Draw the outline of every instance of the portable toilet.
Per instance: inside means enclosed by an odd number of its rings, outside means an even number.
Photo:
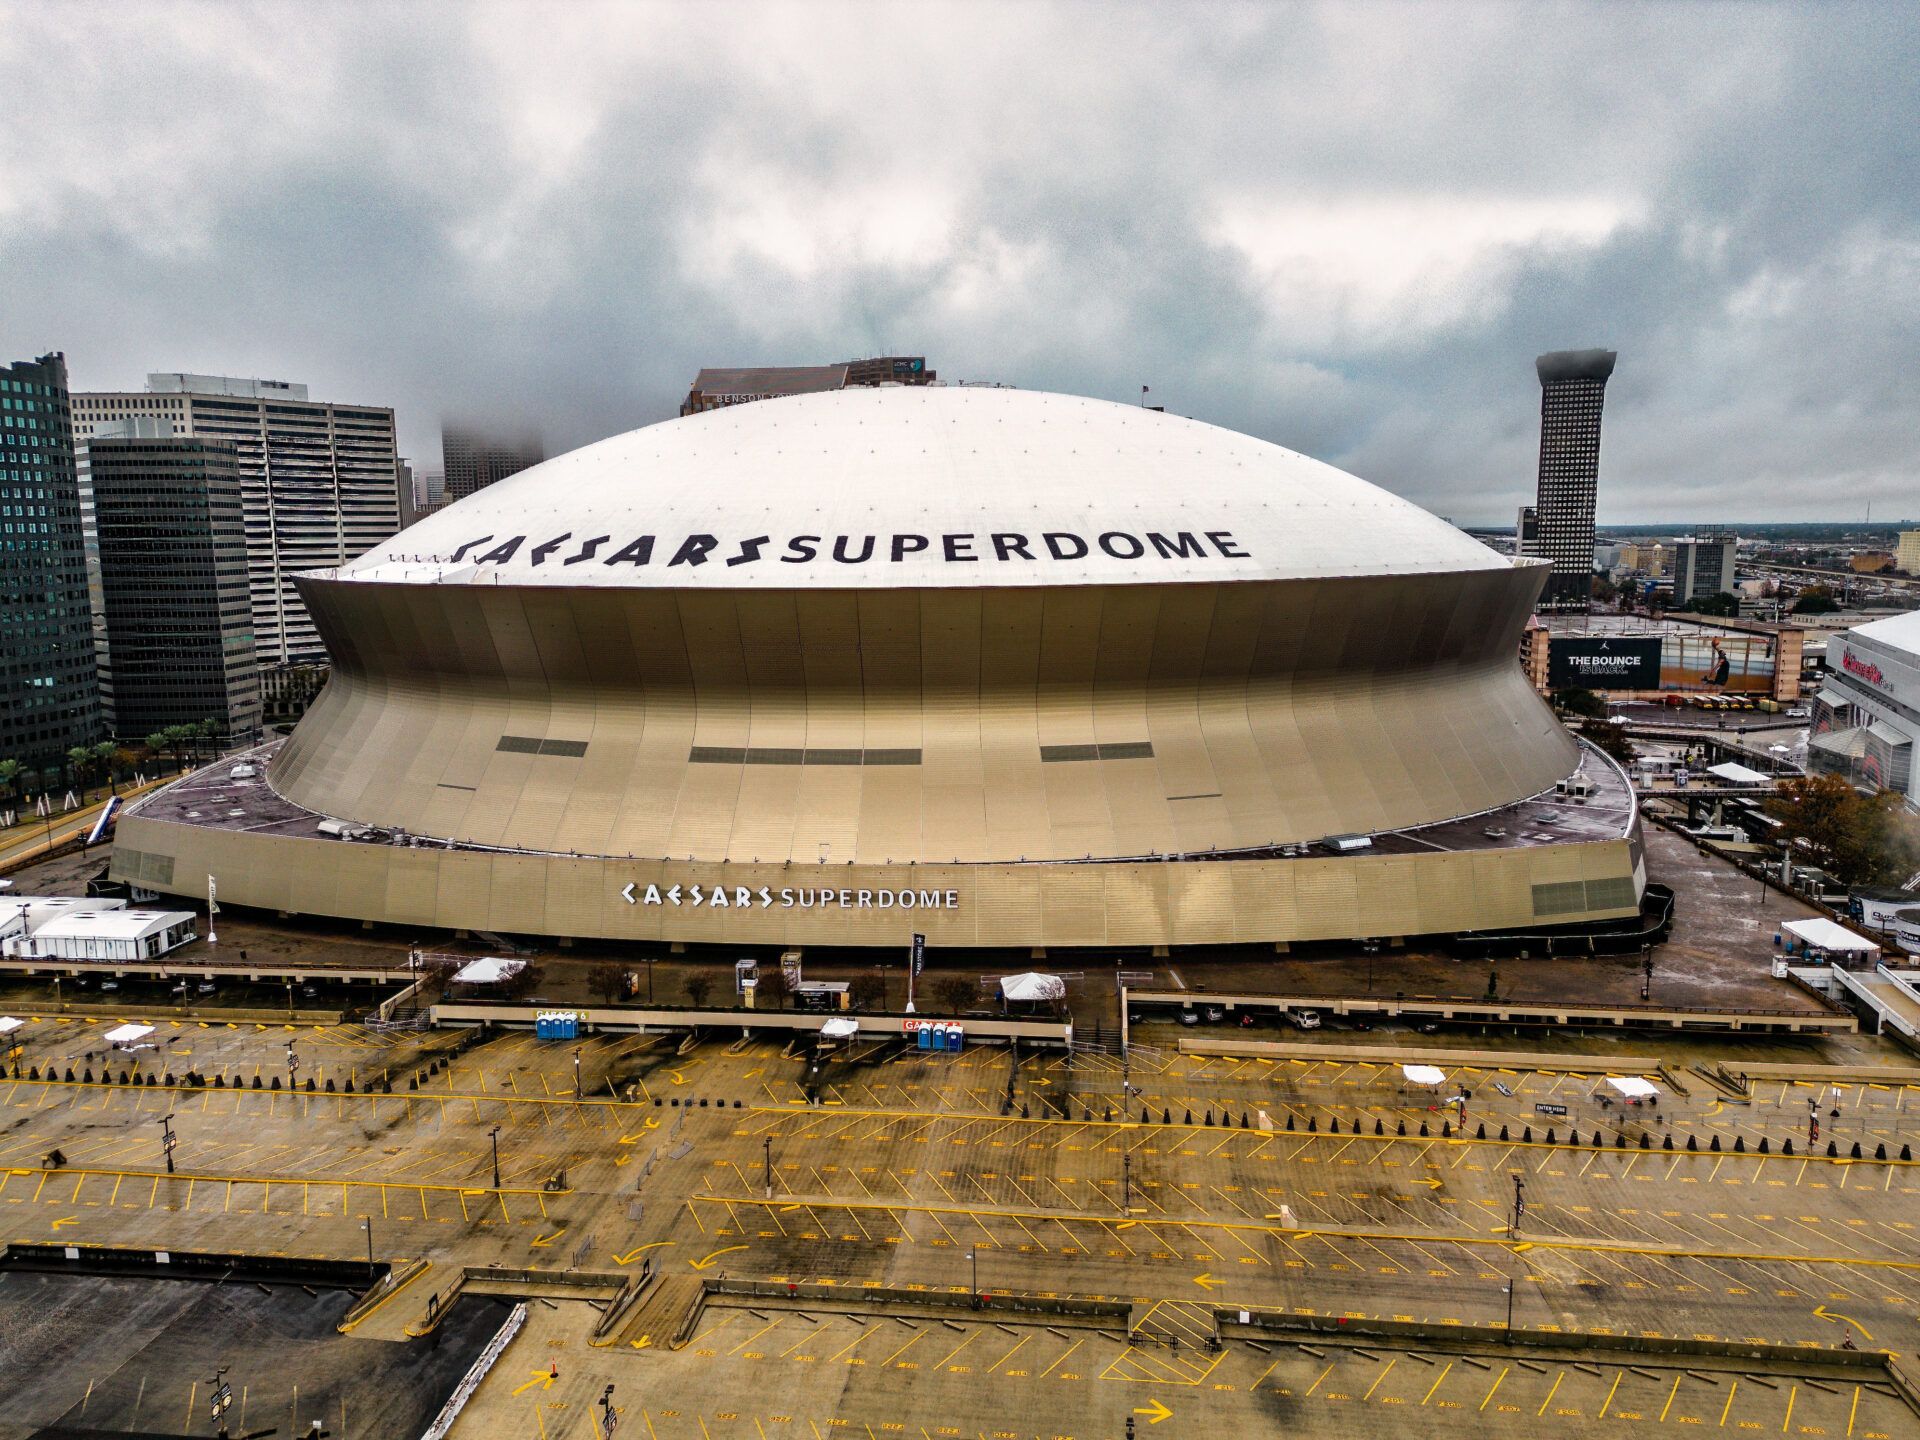
[[[928,1025],[921,1025],[916,1032],[916,1048],[921,1051],[928,1051],[936,1048],[936,1026]]]
[[[950,1053],[957,1053],[962,1050],[964,1033],[963,1027],[957,1024],[951,1024],[943,1027],[943,1048]]]

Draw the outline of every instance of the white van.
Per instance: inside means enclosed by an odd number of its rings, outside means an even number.
[[[1288,1011],[1288,1020],[1297,1028],[1304,1030],[1313,1030],[1321,1027],[1322,1021],[1318,1011],[1310,1009]]]

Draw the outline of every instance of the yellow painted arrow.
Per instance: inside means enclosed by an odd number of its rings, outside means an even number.
[[[1204,1289],[1220,1288],[1224,1286],[1226,1282],[1214,1279],[1209,1272],[1204,1272],[1193,1279],[1193,1283],[1200,1286]]]
[[[1842,1321],[1858,1330],[1864,1339],[1872,1340],[1874,1336],[1859,1322],[1849,1317],[1830,1311],[1823,1305],[1818,1307],[1812,1312],[1816,1317],[1828,1320]]]
[[[549,1372],[535,1371],[532,1378],[515,1388],[511,1393],[517,1396],[537,1385],[543,1390],[551,1389],[555,1377]]]
[[[640,1246],[624,1255],[617,1254],[612,1257],[615,1263],[621,1265],[629,1264],[648,1250],[675,1243],[669,1240],[648,1243]]]
[[[532,1248],[543,1248],[548,1246],[566,1232],[567,1227],[563,1227],[551,1235],[537,1237],[531,1243]]]
[[[614,1163],[618,1168],[624,1167],[632,1162],[632,1155],[622,1155],[615,1158]]]
[[[1416,1183],[1427,1185],[1430,1189],[1436,1189],[1441,1188],[1443,1181],[1437,1178],[1428,1177],[1420,1180]]]
[[[689,1262],[696,1271],[704,1270],[711,1267],[717,1260],[719,1256],[736,1251],[745,1250],[749,1247],[743,1244],[726,1247],[717,1250],[700,1260]]]
[[[673,1084],[683,1086],[688,1083],[684,1075],[679,1070],[673,1070],[669,1072]]]
[[[651,1337],[649,1333],[630,1343],[633,1349],[640,1350],[651,1347]]]
[[[77,1216],[69,1216],[55,1219],[51,1223],[54,1230],[77,1223]]]
[[[1161,1402],[1156,1399],[1149,1402],[1150,1406],[1145,1408],[1136,1407],[1132,1413],[1149,1416],[1148,1424],[1157,1424],[1170,1417],[1173,1412]]]

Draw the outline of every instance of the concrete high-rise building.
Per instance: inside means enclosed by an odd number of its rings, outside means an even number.
[[[1735,592],[1735,558],[1738,537],[1730,533],[1717,533],[1679,539],[1675,543],[1673,554],[1673,605],[1681,608],[1690,600]]]
[[[1540,355],[1535,363],[1542,389],[1541,441],[1536,506],[1538,533],[1534,554],[1549,560],[1552,567],[1539,607],[1547,611],[1585,611],[1590,604],[1597,476],[1604,388],[1616,362],[1616,352],[1599,349]]]
[[[1534,554],[1538,540],[1538,521],[1535,506],[1520,506],[1517,512],[1514,549],[1515,556],[1529,556]]]
[[[442,503],[465,497],[508,476],[541,463],[545,458],[542,438],[534,431],[515,432],[491,430],[478,426],[443,421],[442,437],[444,497]]]
[[[93,518],[93,542],[98,558],[101,699],[116,733],[133,741],[168,726],[212,720],[230,740],[251,739],[260,731],[262,699],[252,628],[248,559],[238,447],[232,441],[140,432],[153,423],[126,422],[96,430],[85,444],[85,490]]]
[[[100,739],[101,724],[80,497],[73,450],[65,357],[57,352],[0,369],[0,759],[16,759],[40,770],[60,764],[68,749]]]
[[[75,441],[85,441],[101,426],[145,415],[168,420],[178,435],[233,441],[237,450],[246,533],[253,633],[262,666],[324,662],[326,651],[290,579],[301,571],[335,567],[399,531],[398,462],[393,412],[390,408],[312,401],[304,384],[168,372],[149,375],[146,392],[88,393],[74,396],[72,424]]]
[[[1920,529],[1900,531],[1895,557],[1896,566],[1910,575],[1920,575]]]

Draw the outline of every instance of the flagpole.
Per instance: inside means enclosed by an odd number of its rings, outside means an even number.
[[[214,915],[218,913],[215,877],[209,872],[208,881],[208,930],[206,938],[208,944],[217,944],[217,937],[214,926]]]

